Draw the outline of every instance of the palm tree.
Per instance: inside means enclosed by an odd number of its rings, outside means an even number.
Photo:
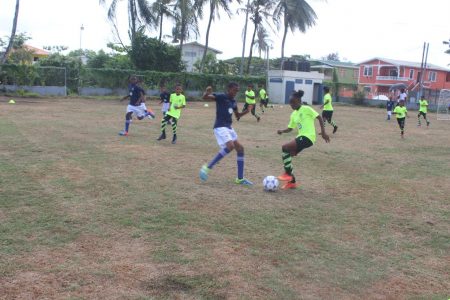
[[[309,4],[304,0],[280,0],[276,6],[274,12],[273,19],[276,24],[279,24],[279,20],[283,19],[283,27],[284,29],[282,42],[281,63],[282,65],[284,58],[284,49],[286,40],[286,36],[289,28],[293,32],[297,29],[304,33],[308,27],[312,27],[315,23],[317,16],[315,12]]]
[[[165,17],[175,19],[175,15],[172,9],[170,8],[172,0],[157,0],[152,4],[151,8],[152,12],[156,15],[156,22],[159,23],[159,41],[163,40],[162,39],[163,19]]]
[[[257,31],[259,27],[263,26],[263,22],[268,20],[269,17],[272,16],[270,12],[274,3],[272,0],[254,0],[249,8],[251,16],[250,19],[254,25],[254,29],[250,46],[250,50],[249,57],[247,64],[246,73],[248,74],[249,72],[252,58],[253,50],[254,45]]]
[[[443,41],[443,44],[449,45],[449,49],[446,50],[445,53],[450,54],[450,39],[447,41]]]
[[[5,51],[2,59],[1,62],[3,64],[5,63],[13,45],[16,33],[17,24],[18,20],[19,8],[19,0],[16,0],[15,13],[13,21],[13,25],[11,35],[9,40],[8,45]]]
[[[231,11],[229,7],[231,0],[195,0],[195,7],[199,15],[202,16],[202,12],[203,8],[209,1],[209,5],[210,11],[207,29],[206,36],[205,46],[200,66],[200,71],[202,73],[205,62],[207,52],[209,43],[209,38],[210,30],[212,22],[216,17],[220,20],[219,9],[222,8],[227,14],[229,18],[231,15]]]
[[[128,8],[129,35],[131,41],[133,41],[136,34],[140,27],[144,25],[154,29],[156,23],[157,23],[150,6],[146,0],[127,0]],[[117,5],[120,0],[112,0],[108,9],[108,19],[112,22],[117,34],[119,38],[116,22],[116,15]],[[99,4],[105,4],[107,0],[99,0]]]
[[[267,50],[273,42],[269,37],[269,35],[267,31],[264,27],[260,26],[258,29],[257,33],[257,37],[254,44],[254,48],[259,52],[259,56],[261,59],[261,53],[266,53]]]
[[[178,42],[179,41],[181,53],[185,41],[189,39],[193,35],[197,38],[199,34],[198,23],[198,17],[194,8],[192,0],[176,0],[174,5],[175,17],[175,25],[172,30],[173,36],[173,42]]]

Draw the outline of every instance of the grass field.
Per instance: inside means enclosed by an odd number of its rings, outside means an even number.
[[[123,129],[125,104],[117,101],[72,99],[16,99],[17,105],[7,104],[7,98],[0,98],[0,299],[256,299],[449,299],[450,292],[450,122],[438,122],[432,114],[430,128],[416,128],[416,112],[406,121],[406,138],[402,140],[395,120],[385,121],[385,110],[381,109],[336,105],[334,117],[340,128],[328,145],[319,138],[316,145],[306,150],[293,160],[294,171],[301,185],[301,189],[268,193],[263,191],[261,182],[265,175],[279,175],[282,171],[280,145],[294,138],[295,134],[277,135],[275,131],[286,127],[292,109],[286,106],[267,111],[259,124],[252,116],[246,116],[234,126],[246,150],[246,176],[257,184],[253,187],[238,186],[233,183],[236,173],[235,152],[225,158],[213,171],[208,182],[200,183],[197,172],[218,150],[212,131],[215,110],[214,103],[207,108],[201,103],[189,103],[180,120],[178,145],[170,144],[171,132],[166,141],[157,142],[160,121],[136,121],[131,125],[130,136],[125,138],[116,134]],[[149,104],[159,112],[155,101]]]

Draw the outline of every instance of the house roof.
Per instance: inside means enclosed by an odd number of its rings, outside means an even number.
[[[323,69],[325,66],[336,67],[340,67],[349,68],[358,69],[358,68],[357,64],[352,63],[348,62],[333,61],[327,60],[313,60],[320,63]],[[316,65],[314,66],[310,66],[313,67],[319,67]]]
[[[33,54],[42,56],[46,56],[50,55],[50,52],[25,44],[22,46],[27,50],[32,52]]]
[[[195,41],[193,42],[185,43],[184,46],[189,45],[197,46],[203,48],[206,46],[204,45],[203,45]],[[216,53],[217,54],[222,54],[223,52],[219,50],[209,47],[208,46],[208,50],[209,50]]]
[[[357,65],[362,65],[374,60],[379,60],[397,66],[405,66],[417,68],[421,68],[421,63],[407,61],[390,59],[384,58],[377,57],[370,59],[362,62]],[[439,70],[444,71],[450,71],[449,69],[435,65],[428,63],[427,64],[427,69]]]

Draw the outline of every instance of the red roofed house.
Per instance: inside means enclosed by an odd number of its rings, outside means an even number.
[[[33,57],[33,62],[35,62],[39,60],[41,58],[46,57],[50,55],[50,52],[25,44],[22,46],[28,51],[32,53]]]
[[[381,58],[372,58],[372,59],[359,63],[359,72],[358,85],[363,86],[368,93],[369,98],[379,95],[384,95],[388,96],[390,92],[390,88],[394,86],[404,86],[408,92],[418,91],[420,87],[419,82],[421,67],[421,63],[412,62]],[[423,85],[424,89],[429,91],[433,90],[450,89],[450,70],[436,65],[427,64],[424,76]]]

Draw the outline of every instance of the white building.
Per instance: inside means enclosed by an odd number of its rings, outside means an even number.
[[[300,89],[304,91],[304,95],[302,101],[310,104],[315,103],[319,103],[322,96],[322,83],[324,78],[324,74],[317,72],[302,72],[282,70],[272,70],[268,72],[268,94],[271,103],[288,104],[290,96],[294,90],[298,90]]]
[[[194,65],[197,61],[202,59],[203,54],[205,46],[197,42],[191,42],[183,45],[182,52],[182,61],[185,63],[187,72],[193,72],[194,70]],[[211,53],[215,55],[220,54],[222,54],[222,52],[213,48],[209,47],[208,48],[208,53]]]

